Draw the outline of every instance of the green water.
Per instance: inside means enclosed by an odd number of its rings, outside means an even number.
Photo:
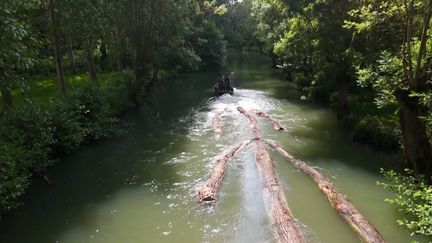
[[[0,221],[0,243],[57,242],[73,243],[86,242],[116,243],[141,242],[274,242],[262,199],[261,186],[252,150],[243,151],[231,163],[221,189],[220,200],[214,207],[198,206],[196,189],[206,181],[216,156],[236,143],[252,136],[246,120],[234,110],[238,104],[248,109],[257,108],[265,110],[280,121],[287,128],[286,132],[277,132],[260,119],[260,125],[266,137],[281,143],[294,155],[312,164],[333,181],[340,189],[377,228],[388,242],[408,242],[412,239],[404,229],[396,225],[395,221],[399,216],[394,208],[383,201],[392,195],[376,185],[376,181],[382,179],[378,172],[380,167],[388,168],[396,160],[392,156],[352,142],[348,134],[339,128],[334,114],[326,109],[309,106],[298,102],[298,94],[293,86],[272,73],[269,60],[257,55],[233,57],[229,68],[234,74],[235,95],[212,99],[212,83],[217,77],[216,73],[205,72],[184,76],[181,81],[168,83],[158,87],[150,104],[152,108],[143,108],[130,114],[128,118],[132,128],[126,137],[88,145],[62,160],[47,173],[54,184],[49,185],[37,179],[25,197],[23,206]],[[330,206],[315,184],[306,176],[295,169],[276,154],[272,153],[289,205],[299,222],[308,242],[348,243],[359,242],[358,238]],[[223,111],[224,133],[217,138],[211,131],[211,119],[218,111]]]

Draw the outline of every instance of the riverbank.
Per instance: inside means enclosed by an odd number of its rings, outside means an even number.
[[[100,87],[92,86],[86,75],[72,75],[67,77],[69,91],[66,97],[59,97],[55,84],[55,78],[43,78],[35,76],[31,77],[30,86],[28,92],[14,92],[15,107],[11,110],[5,110],[0,115],[0,161],[1,165],[0,188],[0,217],[21,205],[21,197],[26,191],[34,177],[42,176],[47,183],[51,183],[50,178],[45,175],[47,167],[55,163],[58,158],[78,149],[81,145],[93,141],[120,135],[124,132],[124,121],[119,117],[131,104],[129,100],[127,84],[133,79],[133,74],[129,72],[112,72],[101,74],[100,79]]]

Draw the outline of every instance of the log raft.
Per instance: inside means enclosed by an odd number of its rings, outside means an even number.
[[[242,142],[223,155],[218,159],[210,178],[207,182],[206,186],[199,190],[199,199],[201,203],[211,203],[216,201],[217,193],[225,172],[228,162],[239,150],[253,142],[255,143],[256,151],[256,163],[263,182],[263,195],[267,211],[274,230],[274,235],[277,242],[290,243],[304,242],[305,241],[289,208],[282,188],[277,177],[275,166],[269,154],[264,147],[268,146],[278,152],[287,160],[291,162],[299,169],[311,177],[318,185],[321,191],[326,195],[332,206],[359,235],[364,242],[377,243],[385,243],[384,239],[376,229],[339,191],[335,186],[315,169],[304,162],[291,156],[282,146],[271,141],[263,139],[262,133],[258,126],[255,117],[250,114],[243,108],[239,106],[237,110],[247,118],[253,133],[254,139]],[[255,114],[270,121],[275,130],[285,130],[278,121],[274,120],[266,113],[261,111],[255,110]],[[213,130],[217,133],[219,125],[222,132],[221,125],[217,121],[219,114],[217,114],[213,121]]]
[[[358,234],[362,240],[362,241],[372,243],[384,243],[385,241],[382,236],[374,226],[356,209],[352,203],[347,200],[345,196],[340,193],[336,186],[315,169],[303,161],[297,159],[292,156],[280,145],[265,139],[265,143],[270,147],[279,153],[296,167],[309,176],[317,183],[321,191],[326,195],[332,206],[342,217]]]
[[[288,206],[285,195],[278,179],[273,161],[266,149],[262,137],[262,133],[258,126],[255,117],[250,114],[243,108],[239,106],[237,110],[249,120],[250,126],[254,135],[254,141],[256,149],[256,162],[263,184],[263,195],[266,208],[268,214],[273,227],[274,236],[278,243],[301,243],[305,241],[294,217]]]
[[[237,145],[232,148],[227,152],[223,154],[216,160],[216,164],[213,169],[210,177],[207,182],[205,186],[199,189],[198,194],[199,198],[199,202],[203,204],[210,204],[216,202],[219,188],[225,173],[225,171],[229,161],[243,148],[251,143],[251,140],[247,140]]]

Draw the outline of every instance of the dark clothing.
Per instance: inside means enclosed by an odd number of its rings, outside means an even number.
[[[233,88],[232,88],[230,83],[230,79],[228,75],[222,75],[218,80],[217,84],[215,86],[215,92],[217,96],[222,95],[227,93],[232,95],[233,93]]]

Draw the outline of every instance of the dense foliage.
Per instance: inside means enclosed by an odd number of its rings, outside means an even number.
[[[432,186],[427,184],[424,179],[425,178],[420,177],[410,170],[406,170],[404,174],[402,174],[392,171],[383,172],[386,177],[389,181],[388,183],[378,183],[381,185],[395,193],[398,197],[391,199],[387,199],[388,202],[396,205],[399,209],[406,217],[397,221],[399,225],[406,226],[412,234],[421,234],[431,236],[432,234]]]
[[[289,79],[297,83],[305,92],[304,99],[311,99],[330,104],[336,109],[341,119],[355,123],[347,127],[355,128],[355,137],[359,140],[369,140],[378,145],[383,144],[380,134],[388,134],[384,147],[397,147],[400,143],[404,149],[407,166],[419,173],[424,173],[429,179],[432,174],[432,161],[430,124],[431,118],[431,69],[432,43],[430,37],[431,1],[336,1],[332,0],[316,1],[312,0],[300,1],[278,0],[249,0],[250,10],[257,24],[255,35],[264,46],[263,50],[274,55],[276,64],[286,75]],[[380,122],[375,118],[370,118],[378,115],[395,122]],[[372,132],[372,123],[379,124]],[[371,111],[371,105],[375,105],[375,111]]]
[[[373,1],[299,0],[248,0],[251,12],[256,22],[255,36],[263,46],[262,50],[272,55],[276,66],[292,81],[305,91],[303,98],[325,103],[335,108],[343,124],[353,132],[354,140],[371,143],[377,147],[392,148],[402,147],[404,156],[404,166],[424,176],[429,184],[432,180],[432,151],[431,147],[432,95],[432,47],[431,28],[432,0],[389,1],[385,0]],[[428,233],[423,223],[431,219],[415,213],[412,205],[397,202],[411,216],[416,215],[412,221],[400,221],[414,232],[424,234]],[[406,196],[406,191],[399,191],[400,177],[386,187],[400,194]],[[419,181],[413,181],[406,187],[423,186]],[[431,212],[423,208],[417,208],[422,214]],[[421,205],[431,205],[429,201]],[[431,193],[425,189],[423,193]]]
[[[77,89],[66,98],[52,100],[48,103],[42,103],[29,100],[18,108],[3,112],[0,117],[0,215],[19,205],[19,196],[23,194],[30,182],[33,175],[42,175],[46,167],[52,164],[59,155],[71,152],[85,142],[120,135],[124,130],[124,124],[118,117],[119,113],[129,105],[122,96],[126,97],[126,86],[117,86],[117,81],[108,84],[102,89],[87,87]]]

